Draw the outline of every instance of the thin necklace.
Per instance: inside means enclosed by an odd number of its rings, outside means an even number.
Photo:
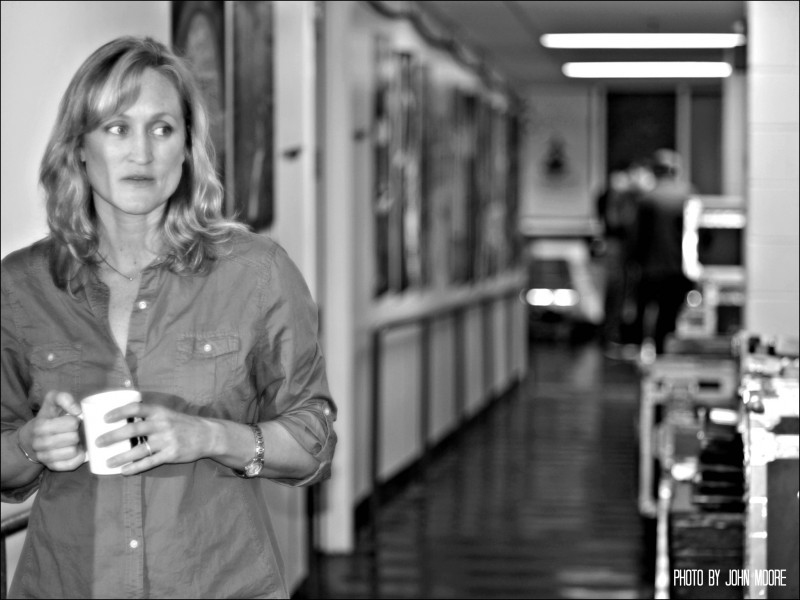
[[[140,275],[143,269],[141,269],[134,274],[133,276],[129,276],[123,273],[113,266],[103,255],[98,252],[98,254],[103,262],[115,272],[126,279],[132,282]]]

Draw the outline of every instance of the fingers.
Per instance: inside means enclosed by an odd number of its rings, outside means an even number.
[[[77,427],[78,419],[69,415],[62,417],[37,422],[34,428],[31,445],[37,460],[53,471],[72,471],[83,463],[85,455],[80,445],[80,439]],[[55,433],[47,431],[55,429]]]
[[[74,449],[78,447],[80,443],[79,435],[77,431],[68,431],[61,433],[56,433],[51,435],[34,437],[32,444],[33,449],[39,454],[50,451],[64,449]],[[71,458],[71,456],[64,456],[60,458]]]
[[[29,425],[30,429],[29,440],[30,447],[34,452],[37,460],[49,466],[52,459],[59,460],[73,458],[80,450],[79,419],[70,415],[65,415],[60,417],[50,418],[35,418]],[[52,451],[56,451],[56,456],[52,455]]]
[[[42,406],[36,417],[29,423],[30,431],[29,435],[30,445],[36,455],[36,459],[52,470],[59,471],[75,470],[84,460],[84,452],[80,446],[79,427],[80,421],[77,416],[81,413],[80,406],[68,392],[50,391],[45,396]]]
[[[125,420],[129,418],[144,418],[152,415],[153,411],[159,407],[148,406],[140,402],[133,402],[110,411],[105,415],[104,420],[108,423]]]
[[[107,461],[107,465],[112,468],[122,466],[122,475],[132,475],[143,472],[165,463],[166,462],[163,453],[159,456],[148,442],[142,442],[129,451],[122,453],[111,458]]]
[[[149,470],[164,463],[165,462],[153,456],[146,456],[146,457],[124,465],[121,470],[122,471],[122,475],[127,476],[138,474]]]
[[[85,455],[82,449],[76,445],[70,445],[68,446],[61,446],[37,451],[37,456],[40,461],[46,464],[53,470],[64,470],[56,466],[62,463],[76,463],[74,468],[78,466],[83,462]]]
[[[37,415],[44,418],[52,418],[60,416],[65,413],[70,415],[77,416],[81,414],[81,408],[79,403],[67,392],[51,391],[46,394],[42,407]]]
[[[85,453],[81,450],[79,450],[74,457],[62,460],[56,460],[47,462],[49,468],[54,471],[73,471],[82,465],[85,461]]]
[[[38,418],[33,422],[32,429],[32,434],[35,439],[38,438],[47,437],[64,433],[75,433],[76,437],[80,424],[80,420],[76,417],[69,415],[65,415],[57,417],[43,419]]]
[[[104,447],[133,438],[144,437],[154,434],[153,425],[146,421],[136,421],[136,422],[124,424],[120,427],[104,434],[98,437],[95,442],[98,447]]]

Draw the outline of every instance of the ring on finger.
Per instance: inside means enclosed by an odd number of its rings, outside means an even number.
[[[147,440],[143,440],[143,444],[144,444],[148,452],[148,456],[152,456],[153,454],[153,452]]]

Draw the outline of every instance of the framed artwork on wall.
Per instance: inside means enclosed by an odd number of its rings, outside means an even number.
[[[273,7],[271,1],[238,1],[228,3],[216,0],[181,0],[172,2],[174,48],[192,63],[210,114],[211,137],[216,150],[216,168],[225,188],[227,216],[244,221],[256,231],[270,227],[274,217],[273,190],[274,107],[273,78]],[[232,65],[232,73],[226,73],[226,65]],[[231,112],[226,121],[226,110]]]
[[[452,198],[455,193],[452,184],[453,163],[454,157],[451,130],[451,114],[447,105],[449,87],[439,82],[429,72],[424,80],[422,185],[425,211],[423,215],[423,238],[426,242],[424,250],[425,271],[427,284],[435,289],[447,287],[449,280],[450,250],[450,228],[452,204]]]
[[[233,197],[235,216],[247,223],[256,231],[269,227],[273,220],[273,150],[274,146],[273,115],[274,94],[273,89],[273,3],[269,1],[234,1],[233,6],[233,132],[233,157],[234,167],[232,186],[229,190]]]
[[[450,92],[450,110],[452,115],[450,139],[452,159],[452,171],[450,175],[450,184],[453,191],[451,198],[450,217],[450,282],[454,284],[468,283],[472,278],[472,256],[474,245],[471,212],[472,180],[474,169],[474,97],[469,92],[453,87]]]
[[[495,94],[495,89],[461,85],[440,76],[432,64],[415,52],[393,48],[387,35],[374,36],[373,139],[373,188],[372,207],[374,223],[373,255],[375,259],[373,295],[377,297],[417,290],[427,290],[468,285],[499,275],[516,264],[519,251],[516,232],[519,166],[517,121],[513,118],[514,110]]]
[[[424,246],[424,203],[422,183],[423,121],[424,116],[422,108],[424,68],[416,56],[407,52],[397,53],[396,58],[400,63],[400,97],[398,118],[399,142],[396,165],[399,169],[400,196],[402,200],[403,219],[404,285],[413,288],[421,288],[425,283]]]
[[[509,242],[508,268],[516,268],[521,260],[522,242],[518,227],[520,162],[520,142],[522,133],[521,129],[523,125],[517,107],[508,113],[508,134],[507,138],[508,152],[508,179],[506,200],[507,204],[506,217],[506,235]]]
[[[217,172],[224,184],[225,178],[224,168],[226,155],[225,122],[226,96],[225,91],[225,39],[224,2],[211,0],[200,1],[172,1],[173,47],[191,63],[204,97],[209,114],[211,136],[216,154],[216,164]]]
[[[392,52],[388,40],[378,36],[375,40],[375,85],[373,107],[374,187],[373,196],[373,215],[375,226],[374,246],[375,250],[375,275],[374,296],[380,296],[390,291],[399,291],[402,287],[402,259],[402,255],[399,251],[399,237],[396,232],[403,222],[399,217],[401,208],[395,194],[396,186],[392,180],[392,129],[393,125],[392,116],[396,109],[396,99],[394,91],[397,81],[396,64],[392,59]]]

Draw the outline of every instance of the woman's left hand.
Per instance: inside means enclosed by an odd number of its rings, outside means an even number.
[[[141,419],[123,426],[98,438],[97,442],[98,446],[105,446],[131,438],[146,437],[147,443],[141,442],[130,450],[108,460],[109,467],[125,465],[122,469],[123,475],[134,475],[168,463],[187,463],[194,462],[209,455],[211,434],[209,421],[200,417],[187,415],[162,406],[138,403],[133,403],[108,412],[106,422],[123,421],[129,418]]]

